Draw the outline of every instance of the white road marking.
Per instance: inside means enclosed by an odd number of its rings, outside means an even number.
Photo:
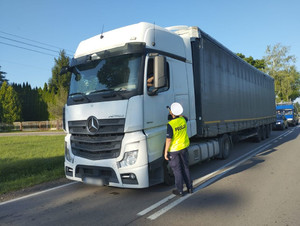
[[[66,184],[52,188],[38,192],[30,194],[25,196],[10,200],[5,202],[1,202],[0,205],[0,206],[11,203],[21,200],[29,198],[35,196],[48,192],[58,189],[71,185],[75,184],[76,183],[80,183],[78,182],[73,182]]]
[[[138,213],[137,215],[142,216],[146,214],[154,209],[155,209],[161,205],[165,203],[171,199],[175,197],[175,196],[176,195],[173,194],[169,195],[169,196],[165,198],[153,205]]]
[[[158,211],[148,217],[147,218],[147,219],[154,220],[165,213],[173,208],[191,196],[198,191],[214,182],[220,178],[225,174],[232,170],[238,166],[251,158],[264,150],[269,147],[270,147],[272,142],[276,141],[291,132],[288,131],[258,147],[251,151],[228,163],[211,173],[193,181],[194,184],[200,184],[200,185],[194,188],[194,193],[192,194],[188,194],[183,197],[181,197],[177,199]],[[170,200],[174,197],[174,195],[170,195],[142,211],[137,214],[138,216],[142,216],[157,208]]]
[[[211,178],[207,181],[194,189],[194,193],[211,184],[216,181],[224,175],[230,171],[234,169],[254,156],[260,152],[264,150],[271,145],[267,145],[260,149],[256,152],[249,156],[232,166],[225,169],[224,171],[220,170],[220,172],[217,172],[216,176],[215,176]],[[176,200],[168,205],[162,209],[149,216],[147,219],[154,220],[168,211],[179,204],[180,203],[190,197],[193,194],[189,194]]]

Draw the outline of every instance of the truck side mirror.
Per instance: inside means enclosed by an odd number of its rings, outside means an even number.
[[[154,61],[154,88],[157,89],[161,88],[162,87],[166,86],[166,80],[167,82],[166,75],[167,77],[166,68],[166,58],[163,56],[155,56]]]
[[[68,66],[64,66],[61,68],[60,75],[61,75],[65,74],[69,72],[70,72],[70,67]]]

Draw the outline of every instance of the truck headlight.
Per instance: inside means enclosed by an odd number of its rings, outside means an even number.
[[[138,156],[138,150],[133,150],[135,151],[125,152],[124,157],[119,163],[119,168],[120,168],[133,165],[136,163]]]
[[[72,157],[72,153],[71,155],[69,148],[67,146],[67,142],[65,142],[65,159],[70,162],[73,163],[74,163],[74,157]]]

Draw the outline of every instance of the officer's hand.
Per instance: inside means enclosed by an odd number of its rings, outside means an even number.
[[[165,153],[164,157],[166,161],[167,160],[168,161],[169,160],[168,155],[168,153]]]

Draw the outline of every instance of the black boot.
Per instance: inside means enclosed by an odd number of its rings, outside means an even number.
[[[174,195],[182,197],[183,196],[183,192],[180,192],[176,189],[171,192],[174,194]]]
[[[189,188],[188,187],[187,192],[190,194],[194,193],[193,192],[193,187]]]

